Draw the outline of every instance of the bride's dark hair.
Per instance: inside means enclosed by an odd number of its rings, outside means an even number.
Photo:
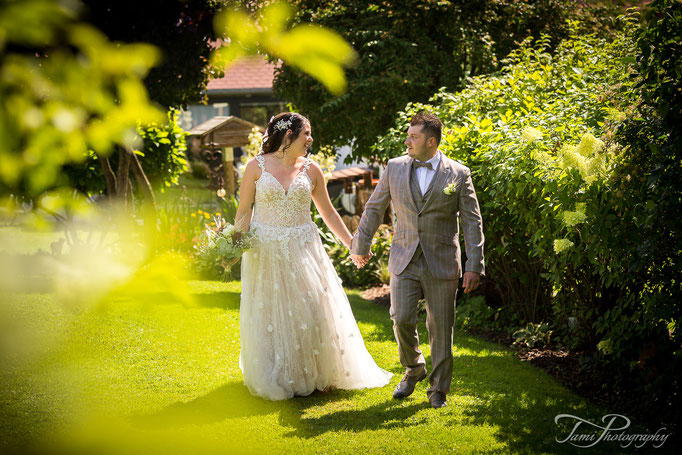
[[[279,149],[286,135],[287,129],[292,131],[289,143],[285,145],[283,151],[289,148],[292,142],[297,139],[304,127],[310,121],[304,116],[298,113],[284,112],[273,117],[266,128],[266,134],[267,136],[262,145],[262,154],[267,154],[275,152]],[[285,122],[291,122],[290,126],[277,129],[275,127],[280,121]]]

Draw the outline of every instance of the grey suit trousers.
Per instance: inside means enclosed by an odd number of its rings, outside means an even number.
[[[401,274],[391,274],[390,291],[391,301],[390,316],[393,321],[395,337],[398,342],[400,363],[407,369],[407,375],[418,376],[426,369],[426,362],[420,349],[417,326],[418,318],[418,301],[425,297],[427,316],[426,320],[431,350],[432,371],[429,377],[429,394],[435,391],[447,394],[450,389],[453,368],[452,349],[454,320],[458,279],[437,279],[432,276],[420,247],[413,258]]]

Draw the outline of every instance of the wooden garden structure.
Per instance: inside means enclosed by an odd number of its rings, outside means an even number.
[[[210,166],[212,174],[211,183],[215,190],[223,188],[227,195],[234,194],[236,184],[233,171],[234,161],[233,148],[246,146],[249,142],[248,137],[253,128],[264,129],[258,125],[234,116],[216,116],[196,126],[189,132],[190,136],[198,139],[201,156]]]

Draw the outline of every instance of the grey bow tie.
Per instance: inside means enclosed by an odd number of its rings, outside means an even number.
[[[427,162],[423,162],[416,160],[414,160],[413,163],[414,168],[416,169],[420,167],[424,167],[428,169],[433,170],[431,163]]]

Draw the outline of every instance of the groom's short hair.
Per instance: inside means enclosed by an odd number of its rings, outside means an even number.
[[[422,131],[428,137],[426,138],[432,137],[436,138],[437,144],[440,144],[442,133],[442,127],[443,125],[439,118],[434,114],[425,112],[421,112],[413,116],[410,124],[411,126],[420,125],[422,126]]]

